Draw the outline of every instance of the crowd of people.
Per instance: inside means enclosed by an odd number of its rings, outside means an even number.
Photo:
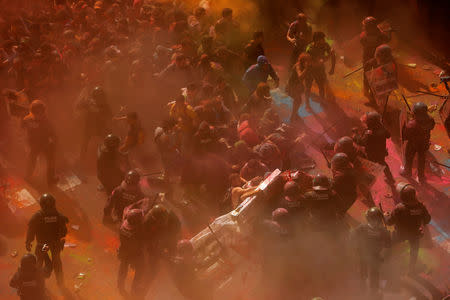
[[[265,277],[279,276],[279,280],[270,280],[272,292],[266,292],[267,299],[280,299],[280,290],[287,300],[298,281],[285,259],[282,269],[278,257],[288,256],[287,241],[296,240],[301,249],[301,236],[325,236],[335,248],[349,229],[343,225],[346,213],[361,193],[366,208],[367,223],[356,228],[352,234],[360,259],[362,283],[370,277],[370,290],[367,297],[379,298],[379,276],[382,249],[390,247],[391,242],[409,241],[411,247],[410,272],[414,274],[422,228],[431,220],[427,210],[418,200],[412,185],[396,182],[386,162],[386,141],[391,136],[376,109],[361,116],[361,134],[350,134],[329,145],[331,177],[322,172],[313,176],[303,172],[307,146],[298,125],[301,121],[298,111],[303,102],[309,112],[312,84],[316,83],[322,103],[335,102],[327,78],[335,72],[336,56],[324,32],[312,29],[305,14],[300,13],[289,27],[286,38],[293,45],[286,91],[294,100],[289,124],[281,120],[271,95],[271,89],[283,85],[264,48],[264,32],[256,31],[247,43],[231,8],[223,8],[217,19],[208,7],[198,6],[191,11],[181,3],[158,1],[80,0],[66,1],[56,0],[50,4],[39,0],[27,12],[4,19],[0,25],[2,77],[5,81],[4,108],[9,114],[23,118],[22,125],[27,134],[30,156],[25,178],[32,178],[38,154],[44,155],[47,162],[47,179],[49,186],[58,182],[55,167],[57,131],[46,111],[47,106],[55,105],[59,89],[78,97],[62,106],[74,108],[81,129],[80,162],[85,162],[94,136],[104,139],[97,151],[97,177],[108,199],[105,205],[103,221],[106,225],[119,224],[120,247],[118,253],[120,264],[117,283],[121,295],[126,295],[124,284],[130,266],[136,271],[130,293],[136,299],[145,297],[160,261],[168,261],[177,287],[187,299],[211,299],[212,291],[195,276],[196,265],[192,243],[180,237],[183,216],[177,215],[156,196],[143,195],[140,185],[142,177],[135,163],[129,159],[152,138],[141,110],[167,111],[154,131],[153,140],[162,164],[166,199],[175,203],[173,186],[181,186],[183,199],[194,205],[201,216],[208,219],[225,214],[236,208],[249,196],[258,192],[257,186],[274,170],[301,172],[302,177],[288,177],[281,188],[267,202],[266,208],[255,225],[254,238],[262,243]],[[36,237],[36,256],[27,253],[9,285],[18,289],[21,299],[45,299],[44,278],[54,270],[59,285],[64,284],[59,253],[63,249],[67,218],[57,212],[54,196],[45,193],[40,200],[41,210],[30,220],[25,249],[30,250]],[[411,177],[413,156],[418,155],[418,180],[425,183],[424,160],[434,123],[424,103],[415,103],[412,117],[403,130],[406,143],[405,164],[401,175]],[[390,34],[379,30],[375,17],[364,19],[361,37],[364,70],[368,71],[387,64],[396,65],[389,46]],[[375,206],[362,164],[363,159],[382,165],[389,185],[396,186],[401,200],[392,213],[385,213]],[[314,249],[322,241],[317,237],[314,246],[303,247],[303,255],[317,256],[303,269],[318,268],[321,259],[335,261],[338,254],[324,253],[318,258]],[[113,121],[125,120],[128,128],[124,139],[113,132]],[[372,106],[376,106],[375,95],[365,78],[364,91]],[[396,225],[393,237],[386,229],[386,225]],[[315,271],[316,280],[325,274]],[[325,71],[328,60],[331,68]],[[22,93],[28,100],[22,101]]]

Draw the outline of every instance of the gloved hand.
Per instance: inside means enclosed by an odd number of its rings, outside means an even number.
[[[41,250],[43,251],[41,252],[45,252],[45,253],[49,251],[49,247],[48,244],[44,244]]]

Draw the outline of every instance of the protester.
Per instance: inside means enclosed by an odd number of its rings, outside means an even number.
[[[55,156],[61,157],[62,170],[73,168],[73,148],[87,167],[86,184],[96,175],[106,195],[102,192],[103,222],[118,235],[118,259],[117,288],[122,296],[143,300],[163,267],[177,288],[188,299],[210,299],[220,288],[231,291],[227,283],[239,278],[244,284],[254,274],[237,274],[234,262],[242,257],[263,270],[259,286],[264,294],[257,299],[305,299],[326,291],[348,286],[349,276],[341,269],[354,262],[347,248],[349,227],[354,227],[362,279],[370,278],[371,295],[379,295],[380,250],[390,245],[381,210],[373,208],[372,184],[361,184],[374,170],[383,167],[388,182],[392,187],[395,180],[386,162],[390,125],[379,113],[371,112],[364,115],[362,136],[340,136],[348,123],[346,119],[322,133],[315,132],[314,124],[328,121],[335,112],[326,110],[324,117],[311,103],[312,83],[316,82],[321,100],[333,98],[328,77],[335,73],[336,55],[327,36],[321,31],[313,32],[307,16],[300,12],[289,26],[286,38],[293,46],[290,64],[270,53],[275,31],[259,30],[259,24],[243,13],[245,8],[223,8],[211,0],[191,6],[181,1],[43,1],[37,0],[17,18],[4,18],[0,12],[1,57],[0,76],[3,85],[16,92],[5,92],[9,101],[23,92],[32,98],[29,111],[21,123],[26,132],[29,153],[25,179],[31,179],[39,155],[44,154],[47,164],[46,182],[51,185],[57,183]],[[40,267],[45,262],[45,274],[52,265],[59,285],[63,285],[61,254],[68,220],[56,210],[53,196],[45,193],[41,198],[41,209],[30,221],[26,244],[27,251],[37,241],[36,259],[26,254],[10,285],[17,289],[22,299],[45,299],[45,286]],[[398,190],[402,201],[386,218],[386,224],[395,226],[394,242],[410,241],[410,273],[415,274],[421,231],[431,218],[426,208],[416,198],[416,191],[409,186]],[[424,103],[416,103],[402,133],[406,146],[402,176],[411,177],[413,159],[417,153],[419,182],[425,183],[425,157],[435,123]],[[363,21],[364,31],[359,38],[363,47],[363,70],[368,71],[389,64],[397,77],[397,68],[387,34],[378,29],[375,18],[369,17]],[[367,224],[357,226],[346,214],[367,205]],[[147,164],[137,155],[134,160],[127,159],[138,149],[147,149],[151,157]],[[129,268],[135,271],[129,293],[124,288]],[[89,146],[93,137],[105,138],[94,152]],[[321,145],[323,141],[334,151],[330,162]],[[69,213],[85,218],[83,209],[77,207]],[[298,113],[302,103],[311,119],[307,119]],[[69,107],[76,107],[77,121],[73,122]],[[154,130],[153,143],[147,143],[146,133]],[[365,76],[364,93],[373,98]],[[319,150],[327,160],[319,162],[314,156]],[[32,289],[23,285],[29,278],[36,281]],[[69,238],[86,238],[83,234],[69,232]],[[283,85],[287,78],[286,95],[278,87]],[[113,121],[126,121],[126,130]],[[72,138],[79,129],[82,139]],[[224,299],[252,298],[244,295]],[[330,106],[323,100],[319,109]],[[361,193],[364,202],[355,204]],[[217,219],[223,227],[210,224]],[[96,168],[91,161],[96,152]],[[62,209],[72,208],[65,201]],[[320,167],[328,163],[330,171]]]

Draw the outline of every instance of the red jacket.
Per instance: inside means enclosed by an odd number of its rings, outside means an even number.
[[[239,126],[238,130],[239,136],[240,139],[246,142],[249,147],[252,147],[258,144],[259,144],[260,140],[258,135],[255,130],[251,128],[248,121],[247,120],[242,122]]]

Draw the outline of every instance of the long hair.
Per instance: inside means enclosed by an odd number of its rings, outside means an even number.
[[[311,61],[312,58],[311,57],[308,53],[301,53],[298,58],[297,63],[298,67],[303,71],[306,67],[306,64]]]

